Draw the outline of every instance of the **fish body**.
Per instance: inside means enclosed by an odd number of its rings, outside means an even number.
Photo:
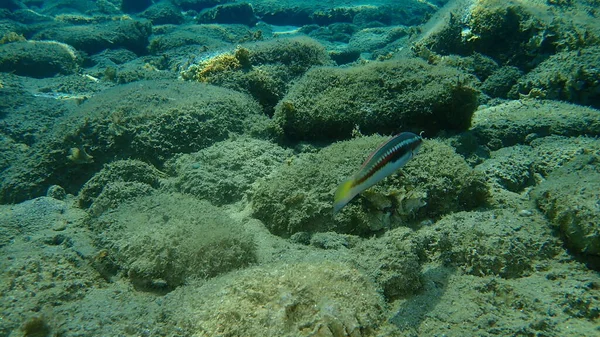
[[[411,159],[421,146],[423,140],[421,136],[408,132],[402,132],[381,145],[366,159],[359,171],[350,178],[339,185],[335,193],[333,208],[334,215],[338,212],[358,194],[382,180],[393,173],[398,169],[403,166]]]

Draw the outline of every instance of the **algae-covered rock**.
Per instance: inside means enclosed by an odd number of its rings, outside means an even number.
[[[491,57],[498,61],[502,66],[507,65],[515,66],[523,70],[530,70],[549,57],[559,51],[580,49],[582,47],[596,45],[600,39],[600,24],[589,15],[589,9],[570,2],[565,6],[553,6],[551,1],[544,2],[540,1],[464,0],[459,0],[450,4],[443,14],[437,16],[425,27],[421,39],[415,44],[414,49],[421,56],[431,60],[439,58],[431,52],[443,55],[455,54],[468,55],[477,52]]]
[[[518,68],[511,66],[504,66],[493,73],[482,83],[481,90],[492,97],[506,98],[513,85],[516,84],[523,74]]]
[[[322,232],[333,231],[361,235],[367,235],[387,227],[391,227],[437,217],[446,213],[482,206],[487,198],[487,189],[483,176],[474,172],[463,159],[450,147],[434,140],[426,140],[422,150],[397,174],[392,176],[385,181],[364,192],[343,209],[337,216],[333,217],[332,210],[333,195],[338,183],[356,172],[367,155],[388,138],[378,136],[371,136],[336,143],[314,154],[302,154],[267,177],[261,180],[254,186],[251,198],[254,216],[262,220],[272,233],[286,237],[297,232]]]
[[[78,198],[79,206],[85,208],[90,207],[103,192],[111,183],[124,182],[131,182],[140,183],[146,185],[150,188],[157,188],[159,184],[159,178],[165,175],[152,166],[139,160],[119,160],[106,165],[102,170],[97,173],[89,180],[85,184],[79,193]],[[124,201],[124,198],[119,201]]]
[[[158,55],[166,55],[171,58],[174,64],[172,68],[177,68],[177,70],[186,70],[191,64],[196,64],[202,61],[231,50],[242,41],[248,41],[252,37],[254,32],[245,26],[239,25],[190,24],[184,25],[166,25],[156,29],[155,30],[148,46],[149,52]],[[257,40],[261,36],[256,36]]]
[[[477,106],[477,91],[467,83],[473,78],[450,67],[430,65],[420,59],[398,59],[384,62],[374,62],[366,65],[347,68],[335,68],[323,67],[311,69],[295,84],[276,107],[274,118],[284,137],[293,140],[326,140],[349,138],[354,128],[359,127],[362,132],[369,134],[376,132],[393,133],[401,129],[425,130],[429,134],[433,135],[442,130],[465,130],[470,126],[472,114]]]
[[[331,64],[331,60],[324,47],[315,40],[304,37],[279,39],[255,43],[227,52],[219,53],[190,66],[181,73],[183,78],[225,87],[250,94],[262,105],[268,115],[272,115],[274,107],[287,91],[289,82],[301,76],[311,67]]]
[[[600,139],[588,137],[572,137],[550,136],[533,140],[530,144],[533,148],[535,152],[536,159],[535,170],[544,177],[546,177],[555,170],[563,166],[568,162],[585,153],[600,153]]]
[[[128,276],[135,285],[147,290],[170,290],[194,278],[207,278],[247,266],[256,260],[253,238],[243,231],[240,224],[234,221],[218,208],[205,201],[179,194],[156,193],[149,196],[144,196],[122,204],[113,212],[105,213],[98,218],[90,221],[90,228],[98,233],[99,246],[107,247],[109,256]]]
[[[600,47],[595,46],[575,51],[557,53],[543,62],[525,76],[511,89],[510,94],[511,98],[519,98],[519,96],[528,95],[532,92],[538,91],[544,98],[558,100],[562,100],[581,105],[600,108],[600,70],[597,66],[600,62]]]
[[[380,238],[367,240],[357,245],[352,251],[355,256],[355,263],[364,270],[369,277],[381,288],[387,301],[392,301],[402,296],[410,296],[422,288],[421,271],[421,264],[423,257],[423,247],[420,247],[420,242],[413,239],[414,235],[412,230],[402,227],[390,231]]]
[[[79,50],[84,51],[89,54],[94,54],[106,49],[113,49],[124,48],[139,54],[145,53],[148,43],[148,39],[152,31],[152,26],[150,22],[146,20],[135,20],[125,17],[121,20],[114,20],[92,25],[76,25],[52,28],[49,28],[34,35],[32,39],[39,40],[53,40],[66,43]]]
[[[521,192],[525,187],[533,185],[535,182],[534,178],[536,158],[535,152],[530,146],[516,145],[517,146],[508,147],[500,149],[491,153],[491,157],[476,167],[476,171],[481,172],[491,181],[512,192]]]
[[[599,207],[600,189],[600,151],[596,150],[595,152],[580,155],[568,163],[552,172],[545,181],[540,184],[533,192],[533,197],[539,207],[545,214],[564,239],[567,245],[576,253],[580,253],[598,258],[600,254],[600,211]]]
[[[24,196],[41,195],[51,185],[61,185],[67,192],[75,194],[88,179],[106,163],[119,159],[128,158],[142,159],[158,167],[175,154],[195,152],[238,133],[261,137],[268,135],[269,123],[268,117],[264,116],[259,105],[248,96],[231,90],[192,82],[162,81],[140,81],[99,92],[62,118],[46,135],[47,141],[34,144],[29,150],[30,154],[0,174],[0,198],[3,202],[23,200]],[[69,159],[69,151],[73,148],[83,149],[93,158],[93,162],[79,164]]]
[[[184,17],[179,9],[170,1],[162,1],[151,5],[140,14],[140,16],[147,19],[151,21],[153,25],[176,24],[180,24],[184,21]]]
[[[553,135],[566,136],[600,136],[600,112],[591,108],[554,101],[521,100],[519,101],[511,101],[495,106],[476,111],[473,117],[473,124],[472,129],[481,144],[485,144],[493,150],[512,145],[525,143],[536,138]]]
[[[183,326],[190,326],[195,336],[272,336],[287,337],[310,336],[333,336],[337,337],[350,336],[373,336],[380,325],[385,323],[384,311],[386,304],[369,279],[354,268],[344,263],[326,262],[315,261],[311,263],[300,263],[262,266],[226,276],[198,287],[182,287],[169,295],[168,301],[176,303],[177,311],[175,315]]]
[[[396,27],[390,27],[368,28],[359,31],[352,35],[349,41],[348,46],[349,49],[356,50],[362,52],[371,52],[384,47],[395,41],[408,36],[409,32],[409,28],[404,26],[398,26]]]
[[[179,7],[184,10],[194,10],[198,11],[218,5],[233,2],[233,0],[173,0],[173,3]]]
[[[167,183],[172,188],[180,192],[191,194],[199,198],[208,200],[215,204],[220,205],[239,201],[254,181],[269,174],[275,169],[283,164],[285,160],[292,155],[291,151],[284,149],[273,143],[262,140],[247,138],[234,139],[217,143],[196,153],[177,156],[165,164],[167,170],[176,176]]]
[[[517,210],[511,209],[499,209],[483,212],[460,212],[445,216],[430,227],[418,232],[418,236],[426,250],[429,258],[450,266],[458,266],[468,274],[477,276],[494,275],[507,279],[524,277],[535,271],[537,265],[542,261],[550,259],[562,251],[559,242],[551,234],[545,223],[543,216],[537,212],[532,213],[528,216],[520,216]]]
[[[249,26],[255,25],[258,20],[254,12],[252,5],[243,1],[242,3],[227,4],[219,5],[203,11],[198,15],[197,20],[200,23],[238,24],[243,24]]]
[[[51,77],[60,74],[72,74],[77,71],[82,60],[77,55],[72,47],[66,44],[53,41],[17,41],[0,45],[0,71],[14,73],[18,75],[38,78]]]

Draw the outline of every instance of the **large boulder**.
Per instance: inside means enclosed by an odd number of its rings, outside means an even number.
[[[17,41],[5,44],[0,44],[0,71],[13,73],[17,75],[39,78],[50,77],[60,74],[72,74],[77,71],[82,60],[78,56],[73,47],[64,43],[53,41]]]
[[[562,100],[581,105],[600,108],[600,70],[597,66],[600,62],[600,47],[595,46],[575,51],[560,52],[547,59],[526,75],[521,78],[515,86],[510,90],[509,95],[513,98],[525,97],[537,92],[546,99]]]
[[[512,145],[527,143],[537,138],[554,135],[563,136],[600,136],[600,111],[590,108],[561,102],[546,100],[525,99],[505,102],[501,104],[476,111],[473,117],[473,125],[472,130],[480,144],[484,144],[493,150]]]
[[[85,52],[89,54],[94,54],[102,51],[106,49],[114,49],[123,48],[128,49],[138,54],[145,54],[148,43],[148,39],[152,31],[152,26],[150,22],[146,20],[121,19],[87,25],[72,25],[46,29],[34,35],[32,39],[39,40],[53,40],[66,43],[77,49]]]
[[[396,174],[358,196],[334,217],[332,205],[334,193],[338,183],[355,172],[364,158],[387,138],[379,136],[372,136],[336,143],[316,153],[302,154],[255,184],[251,196],[253,215],[264,222],[268,229],[274,234],[286,237],[298,232],[326,232],[331,231],[361,235],[371,235],[382,230],[408,224],[417,224],[422,221],[429,221],[447,213],[471,209],[485,204],[488,193],[483,175],[474,172],[460,155],[456,154],[451,147],[435,140],[426,140],[422,150],[401,170],[402,174]]]
[[[254,238],[242,229],[241,224],[230,219],[223,211],[207,202],[189,196],[174,194],[155,193],[151,195],[132,199],[128,202],[123,202],[114,212],[106,213],[96,219],[90,220],[89,227],[98,234],[97,239],[101,247],[106,247],[108,255],[115,263],[139,289],[161,291],[170,290],[192,279],[211,277],[247,266],[256,261]]]
[[[325,261],[314,261],[310,263],[277,264],[262,266],[226,276],[217,280],[211,281],[200,287],[183,287],[168,295],[168,305],[178,309],[173,313],[178,326],[192,327],[195,336],[204,337],[220,335],[227,336],[278,336],[282,337],[335,336],[374,336],[378,328],[385,324],[385,302],[370,280],[356,268],[344,263]]]
[[[568,247],[578,254],[582,254],[588,258],[600,263],[600,211],[598,201],[600,186],[600,157],[597,152],[579,156],[550,174],[547,179],[534,190],[533,196],[538,206],[550,220],[552,224],[564,239]]]
[[[396,133],[400,130],[418,130],[433,135],[442,130],[464,131],[471,126],[471,117],[477,106],[478,91],[470,85],[472,77],[453,68],[442,66],[432,66],[419,59],[396,59],[391,61],[370,63],[366,65],[346,68],[323,67],[311,69],[291,88],[286,96],[276,105],[274,119],[283,137],[292,140],[332,140],[349,138],[353,130],[357,128],[363,133],[370,134],[377,132],[388,134]]]
[[[70,193],[75,194],[88,179],[106,163],[119,159],[132,158],[142,159],[158,167],[177,153],[191,153],[226,139],[233,133],[265,136],[269,127],[268,120],[257,103],[246,95],[227,89],[191,82],[157,81],[140,81],[106,90],[90,98],[71,113],[61,119],[47,135],[45,142],[36,144],[28,150],[28,156],[21,156],[8,169],[1,172],[0,195],[1,202],[15,202],[44,194],[48,187],[55,184],[63,187]]]
[[[171,173],[174,177],[165,182],[165,186],[180,192],[191,194],[199,198],[205,199],[216,205],[221,205],[240,201],[256,180],[266,176],[283,164],[285,160],[292,157],[292,151],[287,150],[269,141],[243,137],[235,140],[228,140],[217,143],[207,148],[191,154],[183,154],[176,156],[165,164],[168,173]]]

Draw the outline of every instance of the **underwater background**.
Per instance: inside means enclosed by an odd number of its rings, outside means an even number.
[[[537,337],[600,336],[600,49],[600,0],[399,0],[395,1],[203,0],[0,0],[0,336],[324,336],[446,336],[533,336]],[[423,146],[403,168],[360,194],[334,216],[333,205],[336,186],[352,175],[378,146],[400,132],[423,134]]]

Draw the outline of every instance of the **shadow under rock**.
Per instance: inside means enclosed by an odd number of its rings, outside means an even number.
[[[422,276],[424,286],[422,291],[418,294],[408,299],[398,307],[396,313],[390,318],[389,322],[395,326],[402,330],[410,330],[417,329],[425,319],[427,314],[433,310],[440,301],[446,289],[447,282],[451,275],[455,272],[455,268],[440,266],[435,266],[425,271]]]

